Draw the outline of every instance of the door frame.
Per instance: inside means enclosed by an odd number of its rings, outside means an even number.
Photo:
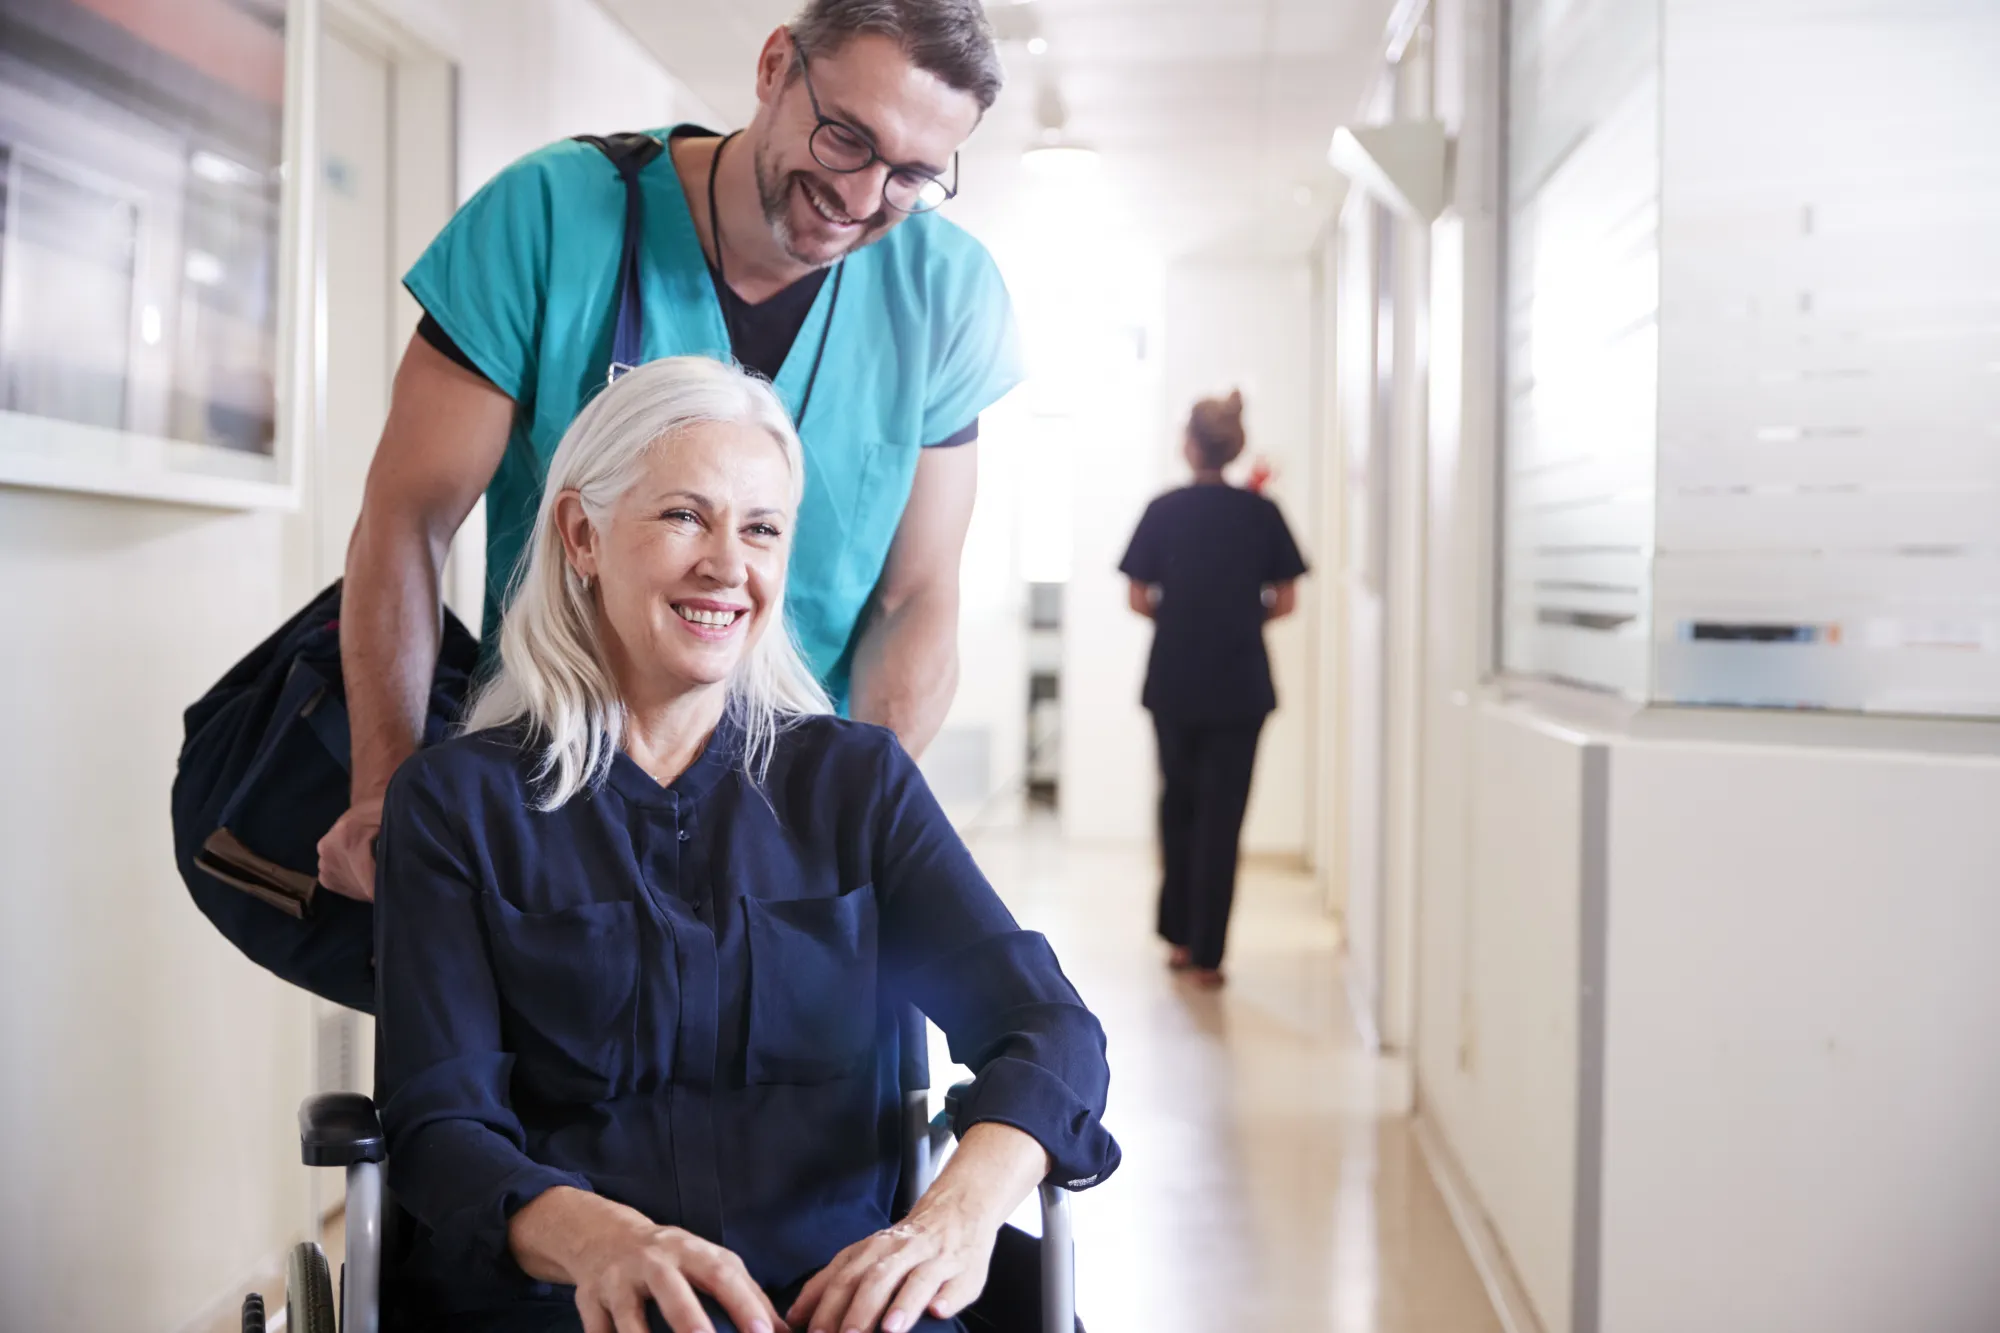
[[[391,378],[401,353],[399,339],[415,328],[420,309],[398,281],[448,219],[459,201],[457,65],[398,21],[379,0],[320,0],[320,53],[331,36],[385,62],[389,73],[387,131],[389,162],[389,280],[394,290],[388,339]],[[336,517],[325,513],[327,449],[325,401],[328,390],[326,192],[317,192],[318,243],[311,254],[314,322],[313,428],[305,465],[309,502],[298,519],[312,554],[304,559],[293,589],[299,602],[339,572],[318,568],[321,526]],[[483,548],[483,521],[475,534],[470,520],[453,543],[444,581],[448,600],[460,605],[468,582],[475,605],[480,592],[481,562],[460,557],[461,547]],[[306,1039],[307,1085],[317,1092],[322,1062],[323,1019],[338,1011],[359,1025],[366,1021],[325,1001],[313,1001]],[[340,1208],[343,1195],[316,1172],[310,1173],[306,1236],[316,1238],[325,1219]],[[362,1026],[353,1033],[356,1067],[369,1069],[373,1062],[373,1026]],[[313,180],[324,171],[323,152],[316,144]]]

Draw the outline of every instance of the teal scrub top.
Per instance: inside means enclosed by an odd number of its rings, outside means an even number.
[[[830,329],[826,323],[835,283],[824,283],[773,385],[795,417],[825,333],[824,360],[802,428],[807,481],[794,536],[786,599],[790,623],[809,663],[844,709],[857,628],[882,570],[924,447],[963,429],[1022,379],[1021,361],[1010,299],[997,267],[983,246],[954,224],[934,214],[919,214],[850,256]],[[408,290],[474,364],[517,404],[512,434],[487,494],[486,637],[490,648],[538,509],[548,463],[580,406],[603,387],[611,349],[626,198],[619,174],[596,148],[566,139],[505,168],[459,211],[404,279]],[[645,236],[640,259],[646,359],[688,354],[733,359],[721,307],[671,155],[664,152],[642,170]]]

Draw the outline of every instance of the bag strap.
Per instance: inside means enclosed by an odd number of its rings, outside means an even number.
[[[643,236],[643,196],[638,177],[642,169],[664,151],[666,145],[650,134],[630,132],[609,136],[579,135],[574,138],[602,152],[618,172],[625,189],[625,222],[618,279],[612,353],[606,377],[607,384],[641,363],[645,319],[640,289],[639,260]]]

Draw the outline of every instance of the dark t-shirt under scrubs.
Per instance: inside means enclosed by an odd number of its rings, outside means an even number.
[[[1154,613],[1155,634],[1142,701],[1157,716],[1185,722],[1252,721],[1274,711],[1276,702],[1264,641],[1264,587],[1300,578],[1308,569],[1276,504],[1259,494],[1225,484],[1187,486],[1156,498],[1146,510],[1118,569],[1129,578],[1160,589]]]

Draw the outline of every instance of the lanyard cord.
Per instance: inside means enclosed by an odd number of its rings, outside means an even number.
[[[738,341],[733,303],[741,299],[728,287],[720,228],[716,184],[722,150],[741,132],[737,131],[723,137],[713,153],[707,184],[707,198],[719,299],[732,354]],[[795,429],[801,432],[825,354],[839,298],[844,270],[844,258],[836,263],[826,317],[798,411],[794,418]]]

